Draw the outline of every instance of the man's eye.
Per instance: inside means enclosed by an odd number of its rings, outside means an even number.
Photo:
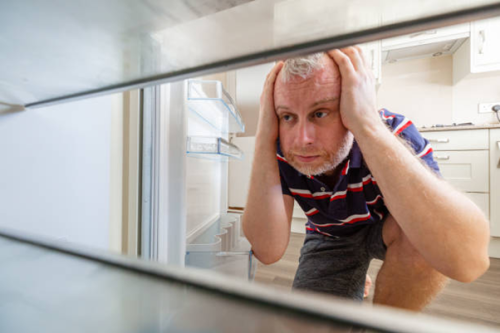
[[[326,116],[327,114],[326,112],[322,112],[318,111],[319,112],[315,112],[315,114],[314,114],[316,118],[322,118]]]
[[[287,122],[292,120],[292,116],[288,115],[284,115],[283,114],[282,119]]]

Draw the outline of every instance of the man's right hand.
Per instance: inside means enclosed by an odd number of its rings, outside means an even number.
[[[278,119],[275,111],[274,102],[274,88],[276,79],[284,63],[279,61],[267,75],[260,101],[260,105],[259,118],[257,132],[257,137],[268,142],[276,142],[278,135]]]

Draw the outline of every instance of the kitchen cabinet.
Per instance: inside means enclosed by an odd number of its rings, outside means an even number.
[[[491,129],[490,132],[490,208],[490,214],[491,222],[490,227],[491,235],[496,237],[500,237],[500,129]]]
[[[435,159],[440,167],[443,177],[454,186],[465,193],[484,213],[490,222],[490,232],[491,236],[489,253],[491,257],[500,257],[500,235],[500,129],[491,129],[436,131],[423,132],[422,135],[430,141],[433,146]]]
[[[489,190],[490,186],[489,171],[489,154],[488,129],[483,129],[479,130],[440,131],[428,132],[424,132],[423,135],[429,141],[433,147],[434,153],[434,158],[438,164],[442,175],[448,182],[458,189],[462,191],[481,208],[487,217],[489,217]]]
[[[500,70],[500,19],[496,18],[471,23],[471,72],[476,73]]]
[[[471,30],[470,37],[457,51],[453,57],[453,84],[458,82],[469,74],[496,71],[500,70],[500,43],[497,42],[500,40],[500,19],[498,18],[484,20],[471,23]]]

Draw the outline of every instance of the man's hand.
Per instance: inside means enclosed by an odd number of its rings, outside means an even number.
[[[339,50],[337,49],[329,51],[328,54],[339,68],[342,80],[340,103],[340,110],[342,121],[345,127],[349,129],[355,136],[360,135],[362,130],[374,126],[382,124],[381,120],[376,111],[376,96],[374,78],[373,74],[367,64],[360,47],[355,46]]]
[[[279,72],[283,66],[283,62],[279,61],[272,69],[267,76],[261,96],[260,101],[260,105],[259,118],[257,132],[257,137],[266,141],[274,143],[278,137],[278,119],[275,111],[274,102],[274,85]]]

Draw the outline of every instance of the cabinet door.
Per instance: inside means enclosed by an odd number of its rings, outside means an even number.
[[[422,136],[428,140],[435,151],[444,150],[487,150],[489,146],[488,139],[488,129],[482,129],[480,130],[463,130],[445,131],[423,132]]]
[[[494,18],[486,20],[474,22],[472,23],[471,32],[471,72],[474,73],[500,70],[500,18]]]
[[[490,130],[490,210],[491,232],[492,236],[500,237],[500,129]]]
[[[437,162],[444,178],[450,183],[462,191],[471,192],[489,192],[488,171],[488,150],[480,150],[476,151],[436,151],[434,154],[434,158]]]

